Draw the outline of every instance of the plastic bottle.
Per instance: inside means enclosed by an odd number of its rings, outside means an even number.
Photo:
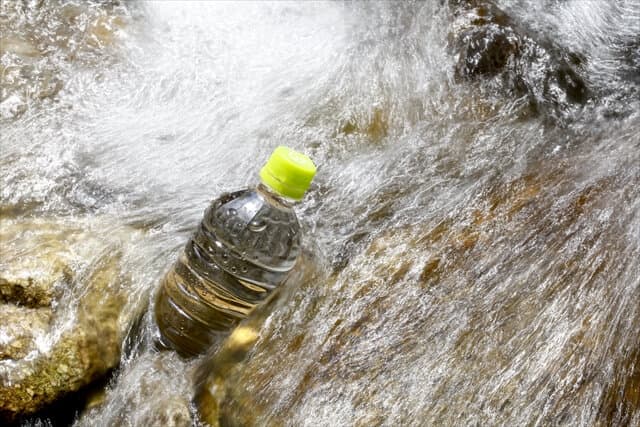
[[[285,279],[294,266],[300,254],[301,231],[293,206],[295,202],[301,200],[315,174],[315,165],[307,156],[281,145],[276,149],[260,172],[261,183],[255,187],[222,195],[209,206],[195,234],[189,241],[176,263],[163,279],[155,304],[155,315],[162,345],[172,348],[185,357],[199,355],[224,338],[258,304],[265,300]]]

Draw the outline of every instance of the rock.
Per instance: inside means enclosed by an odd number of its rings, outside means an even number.
[[[536,38],[519,25],[491,2],[487,1],[455,0],[449,3],[455,17],[451,39],[453,49],[458,58],[455,73],[458,80],[492,79],[491,89],[498,89],[504,93],[517,97],[526,96],[533,110],[546,116],[559,120],[564,120],[572,109],[586,104],[590,97],[590,92],[585,79],[581,74],[584,59],[576,54],[564,51],[553,42]]]
[[[259,338],[259,325],[270,312],[292,291],[292,285],[303,281],[311,282],[319,275],[318,262],[311,252],[305,251],[302,257],[298,262],[296,267],[283,286],[265,303],[256,307],[248,318],[235,328],[220,348],[212,348],[197,368],[195,375],[195,391],[194,401],[201,421],[212,427],[237,423],[241,425],[251,425],[255,423],[250,411],[242,415],[242,422],[238,419],[231,423],[228,419],[221,419],[220,405],[227,400],[227,388],[224,382],[231,372],[244,361]]]
[[[195,399],[201,420],[213,427],[219,427],[219,411],[218,402],[225,400],[224,378],[228,370],[232,369],[234,365],[242,361],[258,339],[258,332],[253,328],[244,324],[237,327],[225,341],[222,347],[201,366],[197,374],[196,383],[197,393]]]
[[[96,48],[100,48],[113,45],[117,37],[117,31],[121,29],[125,26],[125,21],[122,16],[112,15],[100,15],[90,24],[87,36],[89,45]]]
[[[509,27],[502,27],[495,25],[487,25],[480,31],[471,31],[466,36],[464,42],[464,52],[460,55],[461,59],[457,66],[456,72],[460,76],[462,75],[472,77],[483,75],[491,76],[503,71],[507,67],[509,60],[520,53],[520,39],[516,33]]]
[[[22,359],[34,350],[34,342],[33,337],[37,335],[40,336],[46,334],[51,318],[52,313],[50,308],[35,308],[23,307],[12,305],[2,305],[1,312],[5,320],[1,328],[3,340],[0,343],[0,360],[17,360]]]
[[[216,369],[225,372],[204,386],[209,392],[199,398],[200,412],[209,423],[230,426],[261,425],[411,425],[418,422],[428,425],[480,425],[565,424],[597,425],[600,419],[622,426],[640,420],[637,380],[640,317],[635,258],[639,249],[628,233],[634,228],[633,214],[623,206],[612,208],[611,198],[624,192],[625,184],[604,175],[578,186],[565,184],[579,181],[566,165],[535,164],[519,178],[494,182],[463,210],[435,223],[414,224],[383,231],[341,271],[330,276],[308,276],[269,307],[248,320],[243,326],[259,331],[258,339],[243,359]],[[619,220],[613,223],[599,221],[606,212]],[[211,419],[205,414],[208,408],[216,415]]]
[[[33,44],[28,41],[19,38],[14,35],[9,35],[2,39],[2,43],[0,45],[0,57],[7,53],[14,54],[20,57],[25,59],[30,57],[35,58],[39,57],[41,53]]]
[[[16,117],[22,114],[26,111],[27,107],[25,100],[17,94],[12,94],[5,99],[0,102],[0,118],[9,118]],[[0,67],[0,72],[4,71]]]
[[[160,425],[170,427],[189,427],[193,425],[188,401],[183,399],[176,401],[168,401],[164,400],[163,403],[153,415],[153,416],[143,419],[140,425]]]
[[[115,388],[107,392],[99,406],[89,409],[79,417],[75,425],[79,427],[88,426],[119,425],[148,426],[188,427],[194,425],[190,399],[193,387],[191,379],[193,369],[174,352],[146,352],[121,369]]]
[[[32,104],[45,99],[55,99],[62,88],[69,66],[76,62],[82,65],[102,65],[108,63],[109,53],[117,44],[119,31],[125,28],[130,17],[129,10],[136,7],[118,2],[88,2],[82,3],[66,2],[62,4],[47,2],[2,2],[0,8],[0,72],[2,83],[0,91],[0,119],[21,116]]]
[[[125,233],[113,232],[107,240],[81,224],[63,220],[11,220],[1,219],[0,224],[0,241],[4,242],[0,250],[0,316],[3,320],[0,330],[0,419],[11,420],[37,411],[68,393],[75,391],[103,375],[118,364],[122,339],[121,311],[126,299],[120,268],[121,254],[118,249],[118,242]]]
[[[347,120],[342,120],[336,137],[346,137],[354,135],[363,137],[375,143],[379,143],[388,135],[389,125],[389,113],[380,108],[374,108],[369,114],[364,117],[351,117]]]

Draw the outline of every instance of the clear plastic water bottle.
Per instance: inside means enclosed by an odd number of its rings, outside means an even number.
[[[258,304],[265,300],[275,288],[282,284],[300,256],[301,233],[299,223],[293,208],[294,203],[302,199],[317,169],[310,158],[289,148],[280,146],[273,153],[260,172],[261,183],[255,187],[222,195],[209,206],[195,234],[189,241],[176,263],[163,279],[155,304],[155,314],[160,336],[160,343],[187,357],[200,354],[224,338]]]

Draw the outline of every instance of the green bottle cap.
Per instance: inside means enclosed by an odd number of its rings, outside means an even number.
[[[274,150],[269,159],[260,172],[260,176],[263,183],[280,195],[294,200],[298,200],[302,199],[312,180],[316,172],[316,167],[310,158],[304,154],[284,146],[279,146]]]

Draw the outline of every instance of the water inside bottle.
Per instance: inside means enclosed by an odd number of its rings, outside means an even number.
[[[156,320],[159,328],[161,344],[174,349],[184,356],[193,356],[201,353],[224,338],[258,304],[264,301],[278,285],[284,281],[293,267],[300,252],[300,227],[291,205],[273,194],[261,184],[257,189],[225,194],[211,204],[195,234],[189,241],[179,258],[163,280],[156,303]]]

